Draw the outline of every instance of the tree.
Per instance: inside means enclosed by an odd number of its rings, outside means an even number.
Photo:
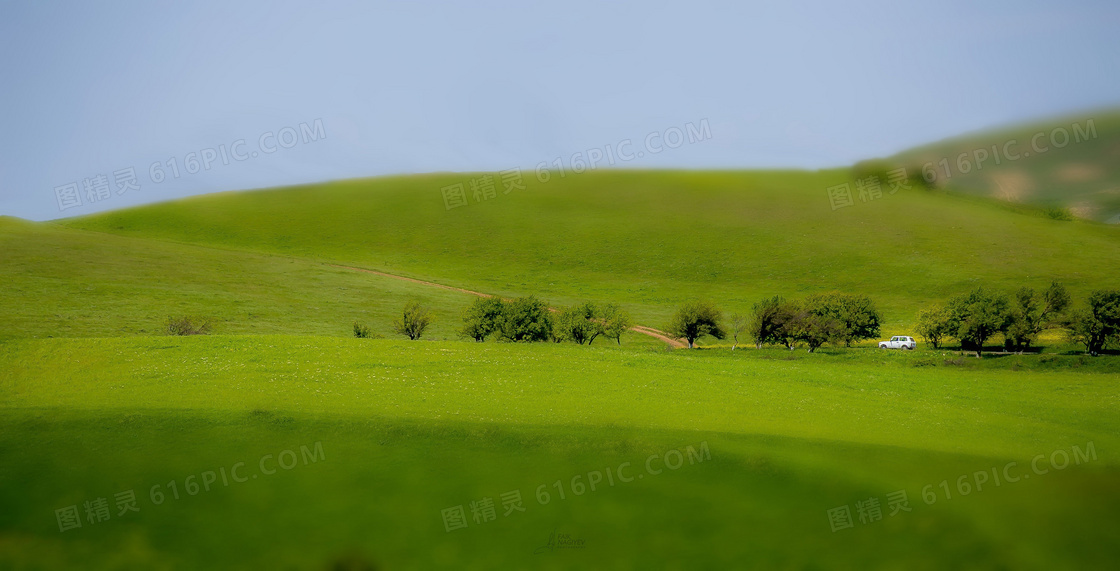
[[[736,349],[739,339],[740,334],[746,329],[749,321],[747,316],[737,313],[731,315],[730,320],[730,328],[733,338],[732,352]]]
[[[793,320],[787,325],[794,340],[806,343],[808,352],[812,353],[825,343],[843,341],[846,334],[845,326],[835,315],[829,299],[822,294],[809,297],[796,308]]]
[[[568,340],[581,344],[586,343],[590,345],[596,337],[604,333],[604,325],[598,310],[590,301],[561,310],[556,317],[552,335],[556,342]]]
[[[1074,311],[1067,322],[1071,339],[1079,343],[1084,344],[1091,355],[1097,355],[1109,344],[1120,342],[1120,290],[1099,290],[1091,293],[1088,299],[1088,307]]]
[[[747,328],[748,333],[754,341],[757,349],[769,344],[781,344],[792,350],[793,337],[790,326],[795,316],[795,309],[792,304],[787,302],[780,295],[762,300],[752,307],[752,316]]]
[[[487,337],[498,330],[505,307],[503,300],[497,297],[485,297],[476,299],[466,311],[463,318],[464,325],[459,334],[479,342],[485,341]]]
[[[725,333],[719,323],[722,317],[721,311],[708,301],[690,301],[681,306],[672,319],[666,331],[673,336],[686,339],[690,348],[695,348],[695,341],[701,337],[709,335],[717,339],[725,339]]]
[[[949,337],[955,334],[955,330],[951,314],[945,307],[937,306],[932,308],[921,310],[918,315],[918,322],[916,327],[917,333],[923,337],[925,341],[935,348],[940,348],[945,337]]]
[[[548,341],[552,335],[553,322],[546,304],[532,296],[515,299],[505,304],[498,330],[500,338],[510,341],[520,342]]]
[[[409,301],[405,306],[402,317],[394,321],[393,325],[396,332],[400,334],[408,336],[410,340],[415,340],[419,339],[431,320],[430,313],[420,305],[418,301]]]
[[[1070,296],[1063,286],[1057,282],[1053,282],[1049,288],[1039,298],[1033,289],[1027,287],[1019,288],[1012,301],[1010,322],[1005,333],[1008,348],[1014,348],[1020,352],[1029,347],[1043,330],[1053,324],[1069,305]]]
[[[621,345],[621,337],[632,325],[630,315],[619,306],[615,304],[609,304],[604,307],[602,314],[603,330],[603,336],[615,339],[617,344]]]
[[[1011,319],[1009,302],[1005,295],[987,292],[981,287],[970,293],[953,298],[948,305],[954,331],[953,336],[960,340],[962,348],[973,348],[976,352],[977,357],[981,357],[984,342],[997,333],[1006,331]]]
[[[832,318],[840,328],[836,333],[837,341],[843,341],[846,347],[850,347],[854,341],[874,338],[879,336],[881,318],[872,301],[866,296],[832,292],[812,295],[805,299],[806,309],[819,316]]]

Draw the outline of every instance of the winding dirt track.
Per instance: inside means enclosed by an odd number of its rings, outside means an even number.
[[[380,276],[458,292],[481,297],[493,297],[492,295],[465,289],[382,272],[363,268],[334,264],[326,264],[330,266],[377,275]],[[687,344],[679,340],[672,338],[664,332],[650,327],[636,325],[631,327],[631,331],[659,339],[674,348],[686,348]]]

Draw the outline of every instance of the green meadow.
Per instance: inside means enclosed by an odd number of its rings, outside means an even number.
[[[763,296],[838,290],[869,295],[884,313],[884,335],[910,334],[918,310],[981,285],[1007,290],[1061,279],[1079,304],[1090,290],[1119,286],[1120,228],[1089,221],[1062,221],[993,200],[915,188],[833,210],[825,188],[851,180],[848,172],[592,172],[540,182],[526,169],[523,189],[448,210],[440,190],[481,173],[394,177],[205,196],[41,224],[0,217],[0,568],[7,569],[1082,569],[1114,566],[1120,525],[1120,364],[1116,356],[1084,357],[1056,331],[1044,339],[1044,354],[973,358],[926,347],[908,353],[828,346],[813,354],[707,340],[699,350],[674,350],[637,332],[589,346],[466,342],[455,333],[470,294],[337,267],[352,266],[507,297],[535,294],[557,306],[584,300],[621,303],[640,325],[663,328],[675,306],[692,297],[710,298],[727,312],[746,311]],[[435,321],[419,342],[392,334],[391,319],[413,298],[431,309]],[[211,336],[176,337],[162,334],[166,318],[199,315],[215,323]],[[56,510],[76,506],[83,526],[62,531]],[[90,521],[84,502],[107,499],[108,519]],[[385,339],[353,339],[353,321],[364,321]],[[136,511],[119,512],[115,493],[134,491]],[[465,525],[452,530],[444,511],[462,507]],[[846,506],[851,526],[838,528],[828,512]],[[512,511],[502,497],[515,490],[522,500]],[[901,490],[908,502],[890,506]]]

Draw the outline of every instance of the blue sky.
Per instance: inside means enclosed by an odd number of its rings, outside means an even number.
[[[775,167],[820,168],[845,164],[973,130],[1036,118],[1120,104],[1120,2],[1037,2],[1025,1],[814,2],[377,2],[5,3],[0,6],[0,214],[43,220],[210,192],[397,173],[497,170],[570,160],[571,154],[629,139],[639,151],[646,136],[707,121],[712,137],[617,164],[622,167],[746,168]],[[55,188],[75,184],[83,204],[61,206]],[[114,174],[132,168],[139,190],[118,184]]]

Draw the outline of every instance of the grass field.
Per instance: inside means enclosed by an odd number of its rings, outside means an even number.
[[[388,568],[719,568],[736,567],[1101,568],[1117,556],[1112,515],[1120,504],[1114,451],[1120,444],[1115,371],[1012,371],[923,364],[928,352],[801,355],[794,361],[737,351],[654,352],[593,350],[572,346],[350,340],[287,336],[15,341],[6,343],[1,365],[13,373],[4,385],[4,530],[0,556],[15,567],[51,552],[62,567],[317,568],[352,553]],[[171,501],[168,483],[246,461],[242,476],[259,474],[258,457],[322,444],[323,459],[266,475]],[[141,511],[59,534],[52,510],[135,488]],[[517,489],[526,510],[446,533],[440,510]],[[886,493],[906,489],[913,510],[832,533],[826,510],[875,496],[887,507]],[[1095,458],[1030,479],[1030,459],[1092,442]],[[1011,474],[1029,477],[958,496],[955,481],[1012,462]],[[625,475],[646,477],[574,495],[572,479],[628,462]],[[671,470],[662,467],[667,450],[699,450],[705,442],[711,458]],[[585,549],[534,554],[554,530],[586,541]],[[920,499],[927,484],[941,494],[931,506]],[[168,498],[157,507],[147,495],[153,485]],[[542,484],[552,497],[544,506],[534,496]],[[951,499],[937,485],[948,479]]]
[[[0,217],[0,318],[0,569],[714,569],[747,568],[822,569],[1107,569],[1119,557],[1117,511],[1120,507],[1120,360],[1076,355],[1053,334],[1045,354],[966,359],[952,351],[883,352],[870,348],[825,348],[814,354],[707,342],[701,351],[667,350],[663,343],[637,333],[591,346],[464,342],[454,332],[471,295],[332,266],[346,264],[509,297],[536,294],[557,305],[585,299],[623,304],[641,325],[662,327],[677,304],[691,297],[710,297],[730,313],[777,292],[792,297],[833,289],[870,295],[884,312],[887,334],[906,334],[920,308],[982,284],[1007,290],[1061,279],[1079,302],[1090,289],[1119,286],[1120,228],[1086,221],[1059,221],[993,201],[914,189],[833,211],[825,190],[850,176],[837,172],[596,172],[537,183],[526,170],[526,189],[447,211],[439,188],[480,176],[470,173],[387,178],[202,197],[45,224]],[[430,306],[436,320],[421,342],[392,335],[390,321],[408,299]],[[160,333],[168,315],[203,315],[216,320],[214,335],[176,338]],[[77,505],[84,526],[60,532],[55,510]],[[357,318],[391,339],[353,340],[349,327]],[[107,498],[109,520],[88,522],[83,502]],[[442,510],[462,505],[468,526],[447,532]],[[469,504],[487,498],[495,502],[494,520],[475,522]],[[832,531],[828,511],[847,505],[853,527]],[[118,514],[114,493],[134,490],[139,511]],[[879,500],[882,518],[861,523],[857,502]],[[581,541],[574,549],[543,549],[553,533]],[[519,490],[524,510],[506,515],[501,495]],[[911,510],[892,514],[887,496],[902,489]]]

